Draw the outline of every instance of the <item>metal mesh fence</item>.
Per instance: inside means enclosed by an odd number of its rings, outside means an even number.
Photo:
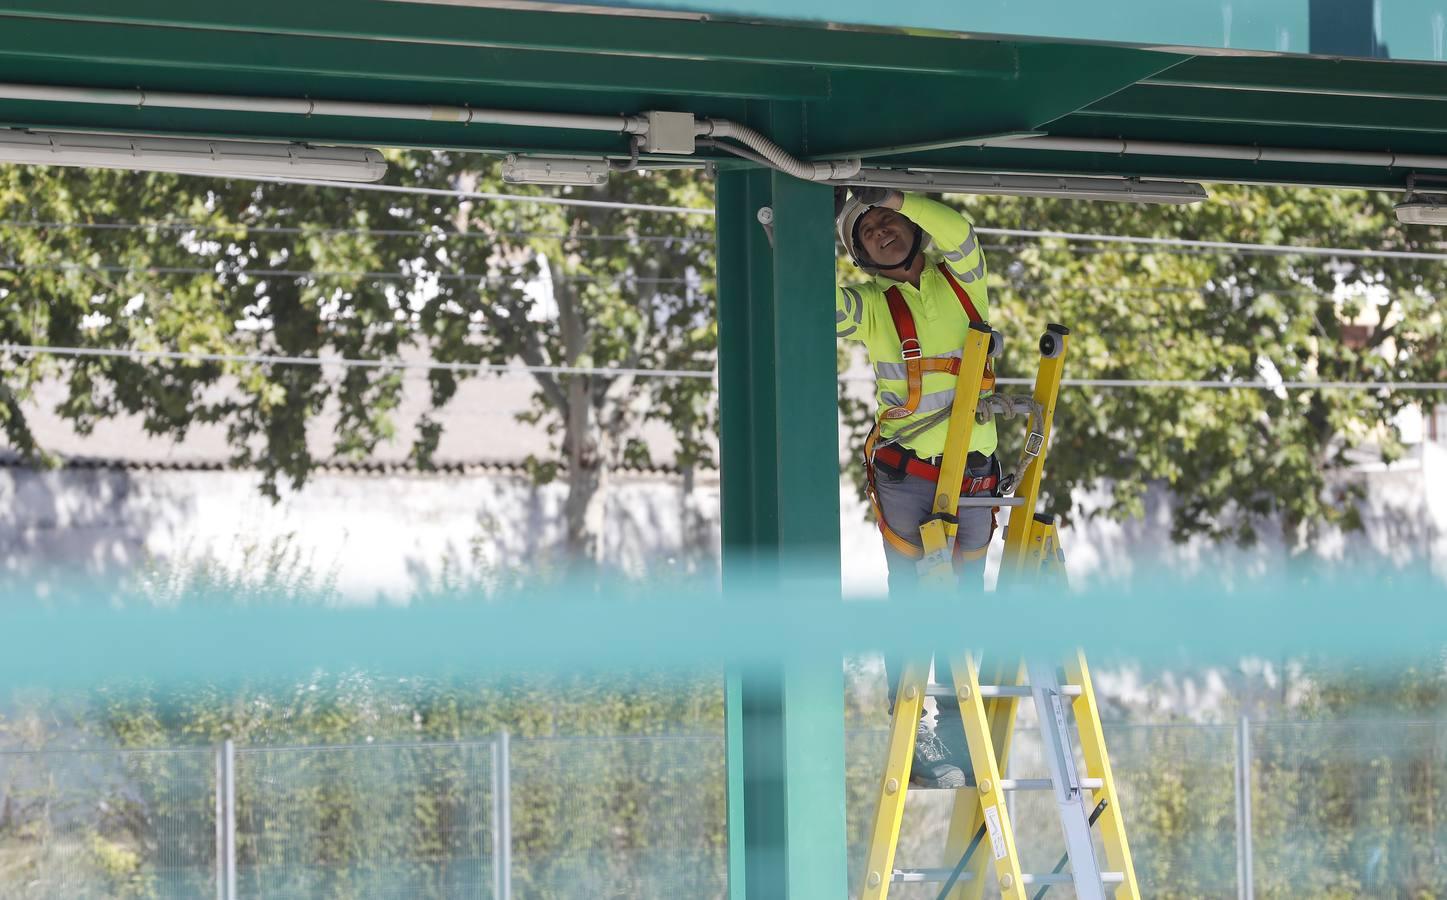
[[[1237,895],[1236,732],[1234,726],[1176,724],[1159,726],[1107,726],[1106,737],[1121,803],[1126,812],[1128,833],[1142,895],[1163,898],[1231,897]]]
[[[9,898],[192,898],[215,893],[216,840],[214,751],[204,749],[135,751],[0,751],[0,895]]]
[[[1249,728],[1252,760],[1254,885],[1256,897],[1347,896],[1437,897],[1447,895],[1447,723],[1340,723],[1253,724]]]
[[[493,767],[491,742],[474,743],[267,749],[243,749],[236,751],[237,895],[247,897],[438,898],[488,896],[492,893],[491,838]]]
[[[512,754],[514,896],[560,898],[723,898],[727,892],[726,799],[725,754],[723,737],[693,736],[517,741]]]
[[[234,755],[237,897],[438,898],[499,896],[502,852],[515,898],[723,898],[727,892],[726,758],[721,735],[514,740],[503,757],[493,741],[340,747],[240,748]],[[1257,897],[1444,896],[1447,884],[1447,722],[1393,722],[1106,726],[1142,892],[1151,897]],[[177,750],[0,752],[0,897],[155,898],[218,896],[218,754],[204,748]],[[847,778],[852,873],[860,869],[886,733],[871,728],[847,734]],[[921,793],[910,800],[898,860],[904,866],[944,866],[941,841],[950,811],[948,795]],[[1049,870],[1064,850],[1048,793],[1027,793],[1010,800],[1026,869]],[[1037,734],[1020,728],[1008,769],[1012,777],[1040,777],[1044,771]],[[906,885],[890,894],[903,900],[934,895],[924,886]],[[510,781],[509,823],[497,803]],[[1249,816],[1251,840],[1238,840]]]

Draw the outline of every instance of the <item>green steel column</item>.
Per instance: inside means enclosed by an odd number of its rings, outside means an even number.
[[[790,563],[821,565],[827,577],[810,581],[811,589],[838,592],[839,497],[833,309],[834,257],[831,189],[772,173],[734,171],[720,174],[718,189],[719,305],[722,506],[725,577],[786,577]],[[814,659],[731,672],[728,678],[729,833],[731,897],[839,900],[847,891],[844,785],[842,665],[839,659]],[[792,116],[770,115],[762,125],[787,140],[791,126],[800,120],[794,107]],[[773,207],[776,246],[771,250],[756,216],[760,206]]]

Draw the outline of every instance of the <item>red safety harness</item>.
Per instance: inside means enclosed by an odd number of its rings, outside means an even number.
[[[875,487],[875,463],[937,483],[941,471],[937,463],[921,459],[905,448],[887,445],[876,448],[882,421],[905,418],[914,414],[921,398],[923,375],[932,372],[945,372],[958,376],[961,361],[959,357],[924,357],[913,317],[897,285],[893,285],[884,292],[890,314],[899,339],[902,358],[906,368],[907,396],[904,403],[883,410],[865,443],[864,454],[869,498],[883,537],[890,546],[908,556],[917,558],[922,554],[919,546],[890,527],[884,518]],[[935,266],[952,288],[970,322],[983,321],[965,289],[956,279],[946,264],[942,262]],[[965,476],[960,494],[967,496],[993,491],[999,480],[994,473],[980,477]],[[988,360],[981,385],[982,394],[993,389],[996,379]]]

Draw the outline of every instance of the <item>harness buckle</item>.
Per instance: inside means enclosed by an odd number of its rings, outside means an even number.
[[[1001,487],[1005,482],[1004,478],[996,476],[993,472],[982,476],[967,476],[962,485],[961,496],[976,496],[982,492],[989,491],[992,496],[999,496]]]
[[[923,355],[920,343],[917,339],[912,338],[901,341],[901,351],[903,360],[907,361],[920,359]]]

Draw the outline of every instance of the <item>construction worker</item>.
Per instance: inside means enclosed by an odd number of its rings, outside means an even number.
[[[869,494],[884,541],[890,591],[894,594],[916,582],[921,525],[932,512],[956,380],[970,321],[987,321],[986,262],[970,219],[945,205],[920,195],[866,187],[848,195],[836,190],[836,221],[839,239],[856,266],[873,279],[836,290],[836,336],[865,343],[876,378],[877,422],[864,448]],[[911,780],[925,787],[963,787],[970,767],[958,704],[953,698],[938,698],[935,729],[923,718],[919,724]],[[961,582],[983,585],[984,558],[995,527],[994,511],[988,506],[959,507],[954,563]],[[995,425],[992,421],[974,426],[961,497],[995,495],[1000,478]],[[903,666],[900,660],[886,659],[891,710]],[[949,683],[947,655],[936,655],[937,679]],[[986,367],[984,393],[993,390],[993,373]]]

